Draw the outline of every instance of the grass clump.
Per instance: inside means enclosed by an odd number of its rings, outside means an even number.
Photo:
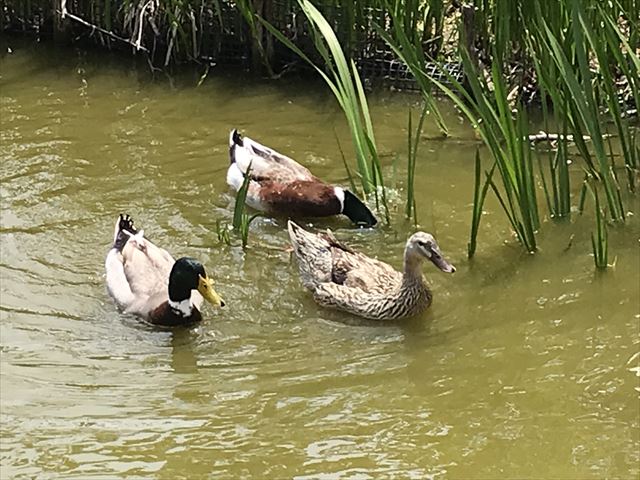
[[[390,27],[379,25],[377,31],[413,74],[425,97],[430,98],[434,88],[445,94],[459,109],[480,135],[491,157],[492,167],[483,170],[480,155],[476,153],[474,201],[468,255],[474,256],[485,194],[491,188],[520,242],[529,251],[537,250],[536,232],[541,227],[536,188],[541,184],[549,213],[554,218],[567,217],[571,211],[571,187],[569,143],[573,142],[582,160],[582,167],[592,180],[594,191],[603,193],[606,209],[597,208],[597,219],[606,211],[610,220],[623,222],[625,215],[619,172],[624,169],[629,191],[635,191],[638,175],[637,131],[628,119],[620,98],[620,83],[627,83],[632,103],[638,104],[640,61],[636,52],[638,43],[637,0],[602,2],[592,0],[561,0],[557,2],[506,2],[475,0],[460,19],[458,48],[467,81],[458,83],[440,63],[437,76],[425,69],[427,61],[436,61],[425,56],[423,45],[401,27],[409,14],[401,9],[395,9]],[[526,82],[533,82],[541,99],[545,125],[558,125],[562,130],[559,135],[550,135],[558,144],[548,150],[546,165],[540,158],[535,172],[527,109],[518,96]],[[598,248],[600,265],[606,249],[606,225],[599,223],[594,241]],[[625,166],[617,165],[610,138],[612,133],[618,138]]]

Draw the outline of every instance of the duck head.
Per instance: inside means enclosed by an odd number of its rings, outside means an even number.
[[[374,227],[378,221],[369,209],[358,197],[348,190],[336,186],[335,192],[342,205],[342,214],[346,215],[352,222],[359,226],[366,227]]]
[[[405,261],[411,264],[420,263],[423,258],[428,259],[442,271],[448,273],[452,273],[456,270],[454,266],[445,260],[434,238],[431,234],[423,232],[417,232],[411,236],[407,242],[405,250]]]
[[[211,304],[218,307],[222,307],[226,304],[213,288],[213,280],[208,277],[203,266],[198,260],[187,257],[182,257],[175,262],[172,268],[169,279],[169,298],[171,303],[178,304],[190,298],[192,290],[196,290]]]

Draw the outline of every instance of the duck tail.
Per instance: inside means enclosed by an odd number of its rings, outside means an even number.
[[[236,162],[235,154],[236,146],[243,147],[243,140],[241,134],[236,130],[238,129],[234,129],[230,132],[229,139],[229,151],[230,165]]]
[[[330,281],[331,275],[331,245],[322,237],[312,233],[308,232],[290,220],[288,222],[288,230],[290,238],[298,264],[301,281],[307,289],[314,290],[317,286],[319,282]]]
[[[116,222],[115,226],[113,248],[121,252],[129,238],[138,234],[138,230],[134,226],[134,220],[127,214],[120,214]]]
[[[304,263],[308,261],[308,257],[318,254],[318,243],[320,247],[325,246],[324,243],[317,235],[305,230],[291,220],[288,220],[288,231],[292,247],[300,263]]]
[[[370,210],[358,197],[348,190],[344,189],[344,197],[342,213],[358,226],[367,227],[372,227],[377,224],[377,220]]]
[[[299,251],[300,241],[305,232],[302,228],[292,221],[288,219],[287,227],[291,243],[297,256]]]

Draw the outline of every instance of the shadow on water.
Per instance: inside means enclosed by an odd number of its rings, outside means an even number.
[[[180,327],[171,331],[171,339],[170,343],[171,351],[171,366],[174,372],[179,373],[198,373],[198,358],[194,347],[197,343],[199,334],[198,327]]]

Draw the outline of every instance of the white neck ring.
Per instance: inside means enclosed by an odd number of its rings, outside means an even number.
[[[179,313],[183,317],[190,317],[193,311],[193,306],[190,298],[184,300],[180,301],[172,301],[170,298],[168,302],[171,309]]]

